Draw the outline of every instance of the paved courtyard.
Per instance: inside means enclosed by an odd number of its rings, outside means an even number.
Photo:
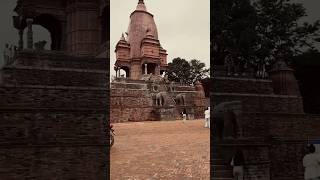
[[[204,120],[191,120],[184,123],[181,121],[168,121],[146,122],[135,122],[114,124],[115,134],[116,132],[115,143],[110,152],[111,162],[111,180],[136,180],[157,179],[168,180],[209,179],[210,169],[210,133],[208,128],[204,128]]]

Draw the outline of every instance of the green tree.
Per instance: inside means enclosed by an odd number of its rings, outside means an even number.
[[[209,69],[206,69],[205,67],[205,63],[203,63],[196,59],[193,59],[189,62],[190,66],[191,75],[190,80],[193,84],[194,83],[197,81],[199,81],[209,77]]]
[[[235,60],[243,60],[255,66],[266,64],[272,64],[277,60],[282,59],[288,62],[295,56],[300,54],[309,49],[314,49],[315,42],[320,40],[319,35],[319,29],[320,25],[319,21],[312,23],[300,23],[301,18],[306,16],[306,11],[301,3],[295,3],[290,0],[223,0],[212,0],[213,7],[211,15],[212,17],[211,43],[213,64],[223,64],[226,55],[230,55]]]
[[[212,7],[213,7],[211,15],[212,22],[211,31],[211,52],[214,65],[219,64],[223,64],[225,59],[226,55],[232,55],[236,59],[247,59],[252,58],[256,44],[256,33],[255,29],[257,18],[255,10],[251,4],[249,0],[212,0]]]
[[[181,82],[185,84],[192,84],[196,82],[197,80],[201,80],[208,77],[209,73],[209,69],[205,69],[205,64],[199,61],[200,60],[193,59],[189,62],[186,60],[179,57],[178,58],[174,58],[172,62],[168,63],[168,72],[167,70],[168,79],[171,81],[177,82]]]
[[[299,20],[306,15],[306,11],[301,3],[294,3],[290,0],[256,0],[254,4],[258,17],[258,22],[256,28],[258,35],[258,47],[256,50],[256,60],[264,63],[270,60],[270,64],[281,59],[287,61],[291,61],[292,57],[300,54],[307,50],[314,48],[315,41],[318,41],[319,35],[318,31],[320,23],[317,21],[311,24],[307,23],[299,24]]]
[[[168,69],[167,74],[170,81],[179,82],[186,83],[184,84],[188,84],[191,82],[189,82],[191,75],[191,69],[190,65],[187,60],[186,60],[179,57],[173,59],[172,62],[168,63]]]

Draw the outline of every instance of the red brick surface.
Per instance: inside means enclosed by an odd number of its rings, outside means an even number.
[[[110,152],[111,162],[111,180],[158,179],[171,179],[175,180],[200,179],[209,179],[210,167],[210,130],[204,127],[204,120],[192,120],[185,123],[181,121],[168,121],[146,122],[122,123],[114,124],[115,134],[115,143]]]

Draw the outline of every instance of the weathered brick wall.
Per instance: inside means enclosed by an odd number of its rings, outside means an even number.
[[[214,93],[213,92],[211,101],[212,105],[216,105],[222,102],[235,101],[241,101],[246,112],[277,112],[298,113],[303,113],[303,108],[302,99],[301,97],[293,96],[270,95],[256,95],[248,94],[226,93]]]
[[[77,57],[67,55],[61,52],[53,51],[40,51],[30,50],[26,49],[26,50],[21,51],[17,54],[15,63],[14,64],[15,67],[27,67],[25,66],[36,68],[45,68],[49,67],[54,68],[66,68],[79,69],[104,70],[108,70],[109,66],[109,63],[106,63],[106,59],[104,58]]]
[[[107,149],[102,147],[98,148],[95,146],[87,146],[83,145],[79,146],[74,145],[62,146],[60,147],[56,145],[41,146],[37,145],[18,145],[14,146],[10,145],[10,146],[1,147],[0,156],[1,158],[0,163],[1,179],[4,180],[37,179],[42,180],[73,179],[82,180],[104,180],[110,177],[106,174],[108,154]]]
[[[62,109],[66,108],[69,109],[80,108],[103,109],[107,104],[106,100],[108,99],[108,91],[104,88],[94,88],[90,87],[84,88],[80,88],[57,86],[31,86],[27,87],[23,86],[17,86],[11,87],[8,86],[0,88],[0,97],[1,95],[0,107],[7,109],[8,108],[19,108],[23,109],[36,108],[51,108]]]
[[[272,85],[272,81],[268,80],[254,79],[237,78],[223,77],[215,77],[213,81],[213,89],[212,91],[216,93],[218,92],[229,93],[240,93],[249,94],[247,93],[256,94],[272,94],[273,92]]]
[[[320,116],[315,115],[299,114],[277,113],[244,113],[241,122],[243,127],[244,137],[249,138],[257,138],[259,137],[267,140],[272,145],[269,149],[270,153],[271,167],[270,171],[271,173],[271,179],[286,179],[288,180],[293,178],[302,180],[303,178],[304,167],[302,165],[302,160],[306,152],[306,147],[308,138],[315,138],[319,139],[320,135]]]
[[[72,179],[108,179],[108,161],[109,157],[108,148],[108,134],[106,130],[109,119],[108,111],[109,107],[108,66],[108,59],[102,59],[76,58],[57,53],[45,52],[24,51],[18,54],[18,58],[12,66],[4,68],[2,72],[4,81],[0,83],[0,165],[1,179]],[[105,71],[102,71],[103,66]]]
[[[215,143],[215,147],[216,151],[215,152],[221,156],[217,158],[223,158],[226,166],[231,166],[230,163],[233,156],[236,152],[236,147],[242,150],[245,160],[244,172],[244,176],[245,180],[249,179],[252,180],[260,179],[267,180],[270,178],[270,169],[269,144],[265,143],[262,141],[259,142],[250,140],[227,140],[222,143]]]
[[[283,96],[273,95],[270,89],[271,83],[266,81],[261,84],[261,82],[241,80],[230,80],[230,78],[219,78],[213,81],[213,89],[216,90],[211,92],[211,104],[216,105],[222,102],[235,101],[235,100],[242,101],[243,107],[239,122],[242,128],[243,137],[233,142],[225,140],[213,143],[212,147],[221,145],[242,148],[249,159],[245,159],[248,163],[245,168],[246,175],[245,179],[258,179],[287,180],[291,179],[298,180],[303,179],[304,168],[302,165],[302,160],[306,152],[307,139],[315,138],[319,139],[320,135],[320,116],[305,114],[303,111],[302,98],[297,96]],[[219,151],[225,151],[227,147],[221,147]],[[267,144],[256,145],[258,142]]]
[[[204,110],[205,110],[207,101],[203,95],[203,97],[196,91],[194,87],[190,86],[177,86],[177,84],[171,84],[173,91],[167,91],[168,85],[151,84],[144,81],[135,81],[127,80],[123,81],[119,80],[119,82],[111,82],[110,103],[110,113],[111,121],[116,123],[120,122],[137,121],[145,121],[160,120],[159,112],[167,113],[166,118],[167,120],[170,116],[173,119],[180,119],[181,113],[185,108],[188,114],[190,109],[193,109],[194,118],[204,118]],[[166,92],[165,99],[165,103],[162,109],[156,106],[154,100],[154,96],[160,92]],[[181,106],[172,104],[173,103],[172,97],[175,98],[179,94],[185,94],[185,106]],[[156,93],[153,89],[153,86],[158,86]],[[174,106],[172,110],[172,105]],[[171,113],[173,115],[168,115]]]
[[[113,88],[110,92],[110,117],[111,122],[118,122],[137,121],[141,121],[154,120],[154,117],[152,117],[152,112],[153,108],[152,107],[153,103],[152,98],[147,89],[143,90],[139,89],[119,88]]]
[[[7,85],[14,85],[18,84],[23,85],[21,84],[28,85],[46,85],[50,86],[58,84],[61,86],[73,86],[96,87],[103,87],[107,86],[108,81],[109,77],[107,77],[106,71],[90,70],[92,71],[86,70],[77,69],[55,68],[35,68],[25,67],[23,68],[6,68],[2,70],[3,78],[3,82]]]

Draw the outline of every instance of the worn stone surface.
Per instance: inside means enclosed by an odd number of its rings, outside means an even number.
[[[21,179],[47,179],[51,180],[62,179],[107,179],[109,162],[108,143],[108,134],[106,130],[109,118],[108,113],[109,106],[108,67],[106,70],[96,69],[103,62],[108,65],[107,59],[101,59],[90,62],[92,59],[79,58],[77,63],[75,56],[69,63],[66,55],[56,54],[49,52],[46,56],[44,51],[41,56],[37,57],[34,51],[21,51],[13,65],[4,67],[0,74],[5,78],[0,84],[0,174],[2,180]],[[81,66],[82,63],[89,66]]]
[[[319,122],[320,116],[305,114],[303,108],[302,98],[298,95],[293,96],[281,95],[276,95],[272,89],[272,81],[266,80],[261,80],[223,77],[225,78],[216,78],[217,82],[213,78],[213,91],[211,93],[211,104],[217,105],[223,102],[238,101],[242,102],[242,109],[240,115],[236,117],[237,123],[241,136],[234,139],[214,140],[210,147],[215,149],[211,161],[212,174],[219,172],[215,163],[215,159],[220,158],[224,161],[224,165],[227,165],[232,157],[236,148],[240,148],[244,152],[245,158],[245,179],[287,180],[291,179],[298,180],[303,179],[303,175],[304,169],[302,165],[302,159],[305,154],[307,142],[308,138],[316,138],[320,136],[320,127]]]
[[[202,88],[198,90],[193,86],[185,86],[174,83],[170,83],[168,84],[161,82],[136,81],[124,79],[118,79],[111,83],[110,100],[110,112],[111,122],[145,121],[149,121],[171,119],[181,119],[181,112],[186,110],[190,117],[199,118],[204,118],[204,111],[209,105]],[[160,94],[163,96],[164,104],[160,106],[156,102],[156,97]],[[184,104],[179,104],[177,99],[182,96],[184,97]]]
[[[209,162],[210,158],[210,134],[209,129],[204,128],[204,120],[194,120],[183,123],[182,121],[169,121],[147,122],[121,123],[114,124],[115,134],[115,143],[110,152],[111,180],[136,179],[174,179],[178,180],[183,179],[209,179],[210,166]]]

